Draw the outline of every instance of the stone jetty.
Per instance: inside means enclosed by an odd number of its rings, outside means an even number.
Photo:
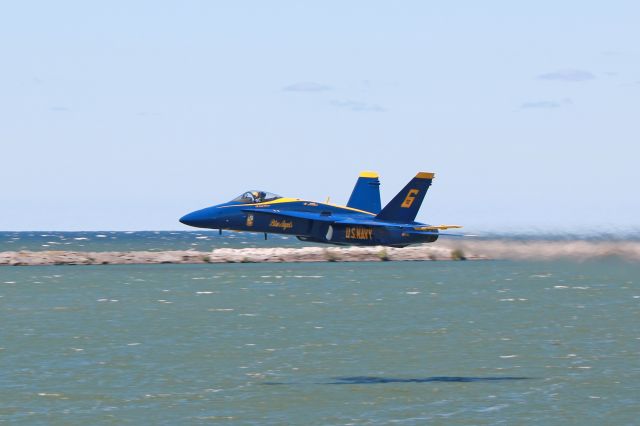
[[[0,266],[59,265],[155,264],[257,263],[294,262],[339,262],[362,261],[425,261],[458,260],[510,259],[519,260],[547,260],[564,259],[585,260],[597,258],[615,257],[633,261],[640,261],[640,242],[626,241],[536,241],[522,242],[510,240],[470,240],[440,242],[403,248],[377,247],[340,247],[262,248],[246,248],[238,249],[222,248],[207,252],[190,250],[182,251],[81,252],[77,251],[34,251],[0,252]]]

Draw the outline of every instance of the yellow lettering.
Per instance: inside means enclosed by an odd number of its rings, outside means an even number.
[[[347,226],[345,229],[345,238],[347,239],[370,240],[372,240],[373,232],[373,228],[359,227],[353,227]]]
[[[418,189],[410,189],[406,197],[401,205],[402,208],[410,208],[412,205],[419,191]]]
[[[276,219],[272,219],[269,225],[271,227],[284,229],[283,230],[291,229],[293,227],[293,223],[290,221],[283,220],[281,221]]]

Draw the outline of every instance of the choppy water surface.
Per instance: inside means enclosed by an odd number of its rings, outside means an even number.
[[[482,262],[362,263],[8,267],[0,269],[0,419],[13,424],[87,424],[116,423],[175,424],[216,422],[232,424],[421,424],[427,422],[454,424],[636,424],[640,411],[640,266],[612,261],[593,263],[525,263],[488,261]]]
[[[101,232],[89,231],[68,232],[0,231],[0,251],[19,251],[23,250],[36,251],[60,250],[67,251],[134,251],[139,250],[152,251],[175,250],[189,250],[208,251],[218,248],[275,247],[294,247],[304,245],[294,237],[274,234],[270,234],[265,242],[263,234],[243,232],[224,231],[221,237],[217,231],[202,230],[200,231],[138,231],[134,232],[112,231]]]

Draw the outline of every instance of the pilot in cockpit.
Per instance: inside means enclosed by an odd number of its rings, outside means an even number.
[[[252,194],[254,201],[254,203],[260,203],[264,201],[266,194],[265,192],[261,191],[253,191]]]
[[[280,196],[275,194],[256,190],[251,190],[253,191],[248,191],[239,196],[232,200],[234,202],[238,202],[244,204],[252,204],[261,203],[274,200],[280,198]]]

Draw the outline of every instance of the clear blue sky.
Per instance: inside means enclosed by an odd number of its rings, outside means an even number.
[[[636,1],[514,1],[398,2],[352,1],[295,2],[291,1],[119,1],[60,1],[5,1],[0,7],[0,141],[1,153],[0,230],[110,230],[187,229],[176,221],[185,212],[228,200],[247,189],[259,188],[289,196],[346,202],[359,170],[377,170],[381,175],[384,204],[418,171],[436,171],[436,179],[417,219],[431,223],[460,223],[473,230],[539,230],[634,229],[640,226],[640,166],[640,4]]]

